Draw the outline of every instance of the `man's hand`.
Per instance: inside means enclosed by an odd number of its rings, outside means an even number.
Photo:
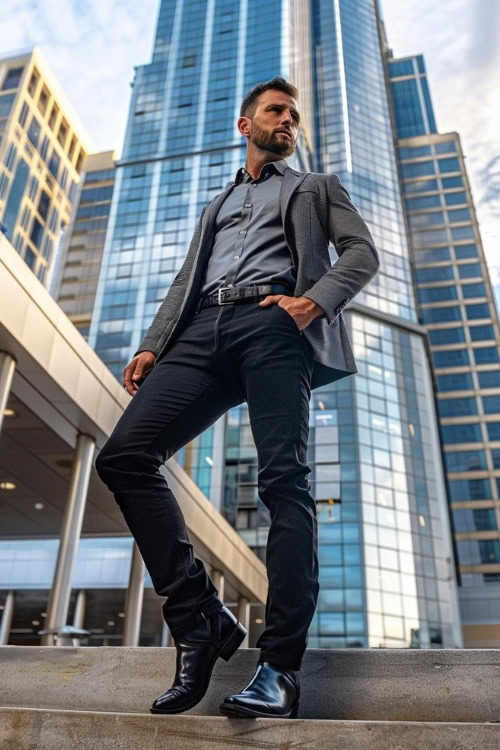
[[[268,295],[258,303],[263,307],[276,304],[285,309],[291,316],[294,320],[299,330],[303,330],[317,317],[324,313],[323,308],[312,300],[306,297],[297,297],[278,294],[274,295]]]
[[[139,387],[143,378],[149,373],[153,366],[156,356],[153,352],[147,351],[143,351],[134,357],[124,370],[123,375],[123,380],[122,384],[133,397]]]

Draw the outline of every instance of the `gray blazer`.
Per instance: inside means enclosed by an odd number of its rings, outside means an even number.
[[[348,193],[336,175],[298,171],[288,167],[284,174],[280,194],[280,201],[285,239],[290,250],[297,278],[294,296],[305,296],[317,302],[325,312],[325,316],[315,318],[303,331],[313,348],[314,364],[311,387],[313,389],[358,372],[342,310],[348,303],[375,275],[379,267],[379,257],[369,230],[353,204]],[[184,262],[135,354],[144,351],[152,351],[156,356],[155,364],[166,351],[175,334],[192,313],[198,300],[203,269],[211,250],[214,233],[215,218],[222,203],[235,184],[232,180],[201,212]],[[335,247],[338,257],[332,266],[328,248],[331,241]]]

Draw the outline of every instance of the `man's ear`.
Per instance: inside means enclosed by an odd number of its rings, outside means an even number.
[[[243,116],[237,119],[237,126],[240,133],[245,137],[249,137],[250,125],[250,119]]]

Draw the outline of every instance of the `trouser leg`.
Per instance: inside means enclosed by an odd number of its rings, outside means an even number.
[[[214,323],[216,310],[212,308],[197,316],[177,338],[171,349],[159,360],[145,379],[118,421],[111,435],[94,463],[99,475],[112,492],[137,543],[157,594],[167,597],[163,610],[165,619],[175,637],[199,622],[201,612],[209,613],[214,607],[222,606],[202,561],[195,557],[179,504],[159,469],[167,459],[209,427],[230,408],[242,402],[243,398],[237,389],[217,371],[212,358]]]
[[[307,634],[316,606],[319,588],[318,575],[316,507],[307,478],[310,469],[307,463],[307,443],[309,427],[309,403],[313,361],[312,348],[287,312],[274,305],[268,308],[256,308],[252,311],[254,336],[247,341],[242,357],[242,378],[244,394],[248,404],[249,418],[258,456],[258,495],[270,512],[271,520],[266,552],[266,561],[269,586],[266,607],[266,625],[256,644],[261,650],[260,658],[285,668],[298,669],[307,643]]]

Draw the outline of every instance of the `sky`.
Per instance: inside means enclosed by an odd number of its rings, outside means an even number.
[[[417,54],[424,55],[438,132],[456,131],[460,134],[482,238],[493,284],[500,284],[500,55],[500,0],[379,0],[389,45],[396,57]],[[115,149],[120,156],[124,138],[135,65],[147,64],[151,58],[159,0],[7,0],[2,6],[1,16],[0,55],[38,45],[87,130],[96,149],[102,151]]]

